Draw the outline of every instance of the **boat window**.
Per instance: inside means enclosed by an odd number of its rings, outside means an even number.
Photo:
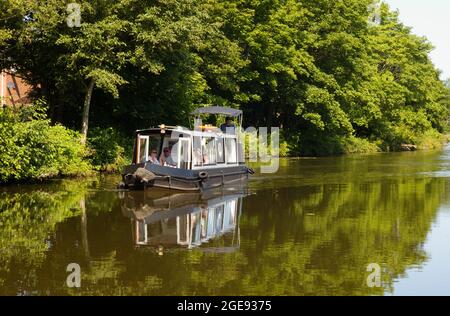
[[[187,169],[189,169],[190,157],[190,139],[188,138],[180,138],[179,140],[174,147],[176,150],[177,155],[176,156],[176,161],[178,168]]]
[[[158,135],[138,135],[138,146],[137,159],[136,163],[143,163],[149,161],[151,153],[155,150],[157,152],[156,159],[159,157],[159,153],[158,155],[161,139],[162,138]]]
[[[137,154],[138,159],[137,163],[141,163],[147,161],[148,159],[148,151],[149,141],[148,143],[149,137],[147,136],[138,136],[138,150]]]
[[[202,142],[202,153],[203,165],[211,165],[216,164],[216,157],[215,138],[213,137],[203,137]]]
[[[202,208],[201,211],[201,237],[202,241],[206,241],[207,237],[208,225],[208,217],[209,213],[207,209],[206,208]]]
[[[182,216],[178,216],[177,219],[177,243],[181,245],[188,245],[189,243],[190,233],[189,235],[189,230],[190,220],[189,222],[190,217],[189,215],[186,215]]]
[[[217,155],[217,162],[218,164],[225,163],[224,146],[224,139],[222,138],[218,138],[216,139]]]
[[[214,232],[215,226],[215,209],[213,208],[208,208],[208,219],[207,227],[206,238],[213,238],[215,234],[215,230]]]
[[[139,244],[146,244],[147,242],[147,226],[144,221],[137,221],[136,224],[136,243]]]
[[[237,154],[236,139],[232,138],[227,138],[225,142],[225,148],[226,162],[229,163],[237,163]]]
[[[229,229],[233,228],[236,224],[237,203],[237,199],[233,199],[233,200],[226,202],[225,206],[224,215],[224,229],[228,230]]]
[[[218,206],[215,209],[215,233],[218,234],[222,232],[223,228],[223,220],[224,210],[224,206],[223,204]]]
[[[194,245],[200,245],[201,243],[201,217],[201,213],[199,210],[198,212],[192,213],[190,214],[191,218],[191,229],[192,227],[191,243]]]
[[[161,139],[160,135],[150,135],[149,138],[149,156],[151,152],[156,150],[157,154],[157,157],[159,157],[160,153],[159,154],[160,148]]]
[[[193,136],[193,162],[194,166],[201,166],[202,164],[202,152],[201,139],[199,136],[195,136],[194,138]]]

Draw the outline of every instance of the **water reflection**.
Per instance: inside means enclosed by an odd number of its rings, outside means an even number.
[[[275,176],[255,175],[246,188],[236,188],[199,194],[175,194],[166,191],[118,192],[113,187],[120,180],[112,176],[97,179],[56,181],[47,185],[5,187],[0,189],[0,294],[25,295],[350,295],[382,295],[399,292],[421,294],[427,289],[426,282],[434,286],[448,274],[447,270],[450,221],[445,219],[450,212],[450,176],[446,175],[450,157],[448,149],[445,153],[433,152],[313,159],[280,160],[280,170]],[[81,289],[70,289],[65,286],[67,264],[80,263],[82,274]],[[369,288],[366,283],[368,274],[366,268],[369,263],[377,263],[382,267],[382,288]],[[434,294],[448,294],[448,287],[434,287]]]
[[[201,248],[208,251],[227,252],[237,250],[240,242],[238,222],[242,209],[242,198],[244,194],[232,194],[221,190],[204,193],[180,193],[152,199],[149,195],[150,191],[142,192],[128,192],[121,194],[121,208],[124,216],[131,218],[131,225],[133,236],[133,241],[136,246],[158,246],[161,254],[162,248],[181,246],[191,249],[208,243],[213,239],[221,237],[225,238],[229,244],[214,248]]]

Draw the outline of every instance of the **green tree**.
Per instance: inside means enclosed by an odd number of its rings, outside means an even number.
[[[342,1],[312,0],[263,0],[154,1],[122,0],[111,3],[105,0],[81,1],[81,27],[68,27],[66,6],[55,0],[49,1],[12,0],[0,15],[1,67],[13,67],[37,89],[37,96],[44,96],[49,104],[52,119],[75,129],[82,120],[82,132],[86,135],[89,121],[96,127],[114,127],[128,133],[132,130],[164,122],[187,125],[188,113],[195,107],[216,104],[242,108],[245,112],[245,126],[279,126],[294,153],[305,155],[343,153],[348,143],[367,148],[398,149],[403,142],[420,145],[425,134],[438,140],[447,127],[448,107],[448,92],[428,55],[432,47],[426,39],[415,35],[399,21],[398,14],[377,0],[348,0]]]

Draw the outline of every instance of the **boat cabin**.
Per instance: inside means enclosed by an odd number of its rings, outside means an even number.
[[[152,181],[144,182],[156,186],[186,189],[199,189],[205,187],[222,185],[227,182],[239,180],[247,176],[248,169],[243,162],[243,150],[239,138],[239,128],[242,123],[242,111],[223,107],[208,107],[195,110],[192,114],[194,118],[194,126],[193,130],[179,126],[171,126],[161,125],[157,128],[153,128],[136,131],[132,165],[126,168],[124,178],[125,183],[133,185],[137,183],[136,179],[133,175],[137,168],[143,168],[150,172]],[[236,123],[228,124],[223,123],[220,128],[212,125],[202,123],[202,115],[211,114],[227,116],[228,120],[234,119]],[[165,181],[170,178],[169,186]],[[183,184],[173,185],[178,182],[183,182]]]
[[[169,126],[161,125],[157,128],[136,131],[135,148],[133,158],[133,163],[138,164],[151,161],[152,153],[156,153],[157,163],[166,166],[192,170],[209,168],[213,168],[219,166],[225,167],[238,165],[242,154],[238,141],[237,128],[231,129],[235,132],[223,132],[220,128],[210,125],[201,125],[201,121],[198,117],[194,120],[196,124],[193,131],[180,126]],[[239,117],[239,123],[240,125],[242,111],[229,109],[226,111],[222,110],[226,115]],[[193,113],[201,114],[205,112],[200,109]],[[165,157],[165,154],[169,154],[169,163]]]
[[[237,136],[209,130],[203,131],[192,131],[179,127],[173,127],[159,126],[161,128],[138,131],[136,137],[135,148],[133,158],[133,163],[138,164],[148,162],[152,162],[151,157],[153,152],[157,159],[157,163],[164,166],[194,170],[222,166],[236,166],[239,162],[239,153]],[[164,156],[166,153],[173,158],[168,161]]]

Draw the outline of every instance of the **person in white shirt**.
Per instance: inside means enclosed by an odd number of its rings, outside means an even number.
[[[165,149],[164,147],[163,153],[160,158],[161,164],[165,166],[169,166],[172,167],[176,166],[176,164],[173,159],[171,153],[171,148],[167,147]]]

